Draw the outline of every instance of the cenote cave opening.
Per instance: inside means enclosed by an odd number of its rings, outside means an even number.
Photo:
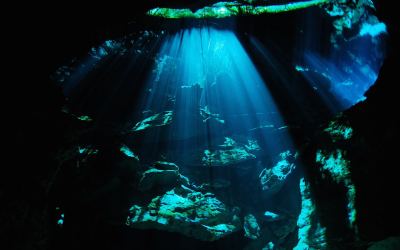
[[[378,19],[372,1],[342,1],[312,0],[306,1],[238,1],[194,3],[190,1],[178,1],[144,8],[142,16],[132,23],[129,31],[111,36],[105,35],[85,53],[73,54],[51,74],[52,83],[61,88],[65,99],[60,115],[65,122],[65,140],[55,156],[57,168],[50,176],[47,190],[52,238],[49,244],[53,249],[89,248],[128,249],[364,249],[372,244],[363,239],[370,229],[363,226],[363,212],[357,208],[364,199],[353,170],[358,158],[350,152],[358,134],[345,112],[369,101],[365,94],[376,81],[385,59],[388,34],[386,24]]]

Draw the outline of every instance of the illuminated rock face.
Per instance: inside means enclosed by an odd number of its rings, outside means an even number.
[[[366,29],[370,30],[371,27],[380,29],[384,28],[380,26],[364,26],[366,24],[376,24],[380,22],[375,18],[370,18],[368,11],[375,9],[373,2],[370,0],[331,0],[323,7],[327,13],[331,16],[335,18],[333,25],[335,29],[336,33],[335,35],[341,35],[345,29],[350,29],[354,27],[354,26],[363,25],[366,32]]]
[[[149,117],[136,124],[132,130],[134,131],[138,131],[143,130],[150,128],[163,126],[167,125],[171,123],[173,118],[173,111],[164,111],[166,112],[159,113]]]
[[[205,155],[202,160],[203,161],[203,165],[208,166],[226,166],[239,163],[256,158],[256,156],[252,154],[245,150],[245,148],[240,147],[236,147],[232,149],[217,150],[210,152],[209,150],[205,150],[204,155]]]
[[[232,165],[240,163],[247,161],[256,159],[256,155],[252,154],[260,150],[260,148],[256,140],[250,140],[245,145],[237,143],[232,139],[228,137],[225,137],[225,141],[223,145],[219,145],[219,149],[211,151],[207,149],[204,151],[204,155],[202,159],[203,166],[225,166]]]
[[[142,173],[142,176],[139,182],[139,190],[143,191],[152,190],[163,190],[172,188],[180,185],[184,185],[189,186],[189,179],[179,173],[179,168],[176,164],[168,162],[162,161],[158,161],[153,164],[155,168],[151,168]]]
[[[126,224],[131,227],[143,229],[157,229],[180,233],[190,237],[206,241],[214,241],[232,233],[240,229],[240,221],[237,215],[238,210],[228,208],[211,193],[203,193],[195,191],[182,185],[171,190],[162,195],[155,197],[147,206],[143,207],[135,205],[130,208],[130,214],[127,220]]]
[[[357,165],[354,161],[354,147],[352,143],[358,135],[353,123],[348,118],[346,114],[342,114],[326,124],[316,136],[316,141],[313,146],[312,156],[307,163],[310,173],[308,176],[301,180],[300,187],[302,198],[302,209],[298,219],[299,235],[298,249],[303,249],[307,246],[311,246],[321,244],[317,249],[329,249],[337,247],[340,248],[340,244],[328,241],[333,238],[346,238],[342,235],[350,235],[356,239],[359,235],[358,219],[359,217],[356,204],[356,199],[359,194],[358,189],[353,181],[354,169]]]
[[[240,229],[241,223],[238,216],[239,208],[230,209],[213,194],[205,191],[196,191],[200,188],[190,184],[189,179],[179,173],[179,167],[173,163],[162,161],[153,163],[153,167],[143,172],[138,185],[139,190],[143,193],[156,194],[149,204],[145,206],[133,205],[130,209],[130,213],[128,218],[126,224],[134,228],[145,229],[156,229],[180,233],[200,240],[209,241],[217,240]]]
[[[121,152],[126,156],[130,158],[133,158],[137,160],[138,161],[139,161],[139,157],[127,146],[125,145],[121,145],[120,149],[120,153]]]
[[[272,168],[268,169],[267,168],[263,169],[259,176],[262,190],[271,195],[276,193],[280,191],[284,184],[288,176],[295,168],[294,161],[297,158],[289,151],[285,151],[279,155],[280,159]]]
[[[326,238],[325,233],[326,229],[321,226],[318,221],[318,217],[317,212],[314,201],[312,200],[310,188],[309,184],[304,179],[300,179],[300,189],[302,200],[301,211],[297,221],[298,231],[298,243],[294,249],[296,250],[311,249],[329,249],[326,242]]]
[[[268,211],[267,210],[264,214],[264,220],[269,221],[267,222],[277,221],[283,218],[282,217],[282,216],[279,215],[275,213]]]
[[[329,133],[331,137],[333,142],[335,142],[341,140],[347,140],[351,138],[353,133],[353,129],[349,126],[344,125],[346,124],[341,124],[337,121],[331,121],[326,129],[323,131]]]
[[[337,143],[336,149],[326,150],[317,150],[315,160],[320,169],[322,177],[330,179],[336,183],[345,187],[346,191],[347,207],[349,226],[354,229],[357,234],[357,229],[355,224],[357,213],[355,206],[356,194],[356,188],[352,180],[351,173],[351,163],[347,155],[347,151],[341,148],[340,144],[351,139],[353,135],[353,129],[350,125],[346,124],[345,117],[339,116],[337,118],[329,123],[328,127],[323,130],[328,136],[332,143]]]
[[[323,175],[327,173],[328,178],[332,178],[335,182],[345,187],[347,191],[347,205],[349,225],[350,227],[354,227],[357,213],[355,208],[356,190],[354,185],[351,180],[350,163],[346,158],[346,152],[340,149],[336,149],[338,150],[331,152],[317,151],[316,161],[321,167],[321,171]]]

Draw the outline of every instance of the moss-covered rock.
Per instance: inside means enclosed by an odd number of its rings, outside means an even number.
[[[240,228],[240,220],[237,214],[238,210],[228,208],[211,193],[203,193],[195,191],[182,185],[171,190],[160,196],[155,197],[147,206],[143,207],[136,205],[132,206],[127,221],[127,225],[131,227],[143,229],[155,229],[164,230],[172,232],[177,232],[185,235],[191,237],[206,241],[214,241],[234,232]]]

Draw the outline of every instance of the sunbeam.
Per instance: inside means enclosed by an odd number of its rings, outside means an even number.
[[[293,147],[282,117],[265,83],[241,44],[233,32],[228,30],[220,30],[211,27],[187,29],[167,37],[162,45],[152,73],[147,82],[146,89],[151,92],[143,98],[140,110],[145,111],[146,116],[168,112],[174,118],[164,124],[170,127],[167,133],[161,134],[166,138],[154,138],[153,144],[158,146],[161,140],[169,140],[168,147],[177,149],[180,155],[194,149],[214,150],[224,143],[225,138],[240,137],[255,141],[255,134],[259,138],[258,143],[271,155]],[[157,156],[160,152],[152,151],[152,157]],[[157,125],[159,130],[165,129]],[[248,140],[241,142],[246,144]],[[182,145],[180,141],[186,141]]]

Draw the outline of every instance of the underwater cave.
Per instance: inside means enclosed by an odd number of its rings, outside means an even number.
[[[252,250],[317,249],[400,249],[400,207],[396,199],[399,189],[396,176],[399,129],[396,86],[399,59],[399,27],[394,14],[395,4],[376,0],[283,0],[193,1],[183,0],[153,1],[134,3],[135,7],[102,5],[85,8],[66,3],[51,7],[43,16],[33,11],[22,36],[36,40],[31,46],[39,53],[31,64],[41,69],[46,79],[23,85],[13,118],[12,165],[3,175],[0,194],[4,202],[0,215],[2,236],[10,249],[240,249]]]

